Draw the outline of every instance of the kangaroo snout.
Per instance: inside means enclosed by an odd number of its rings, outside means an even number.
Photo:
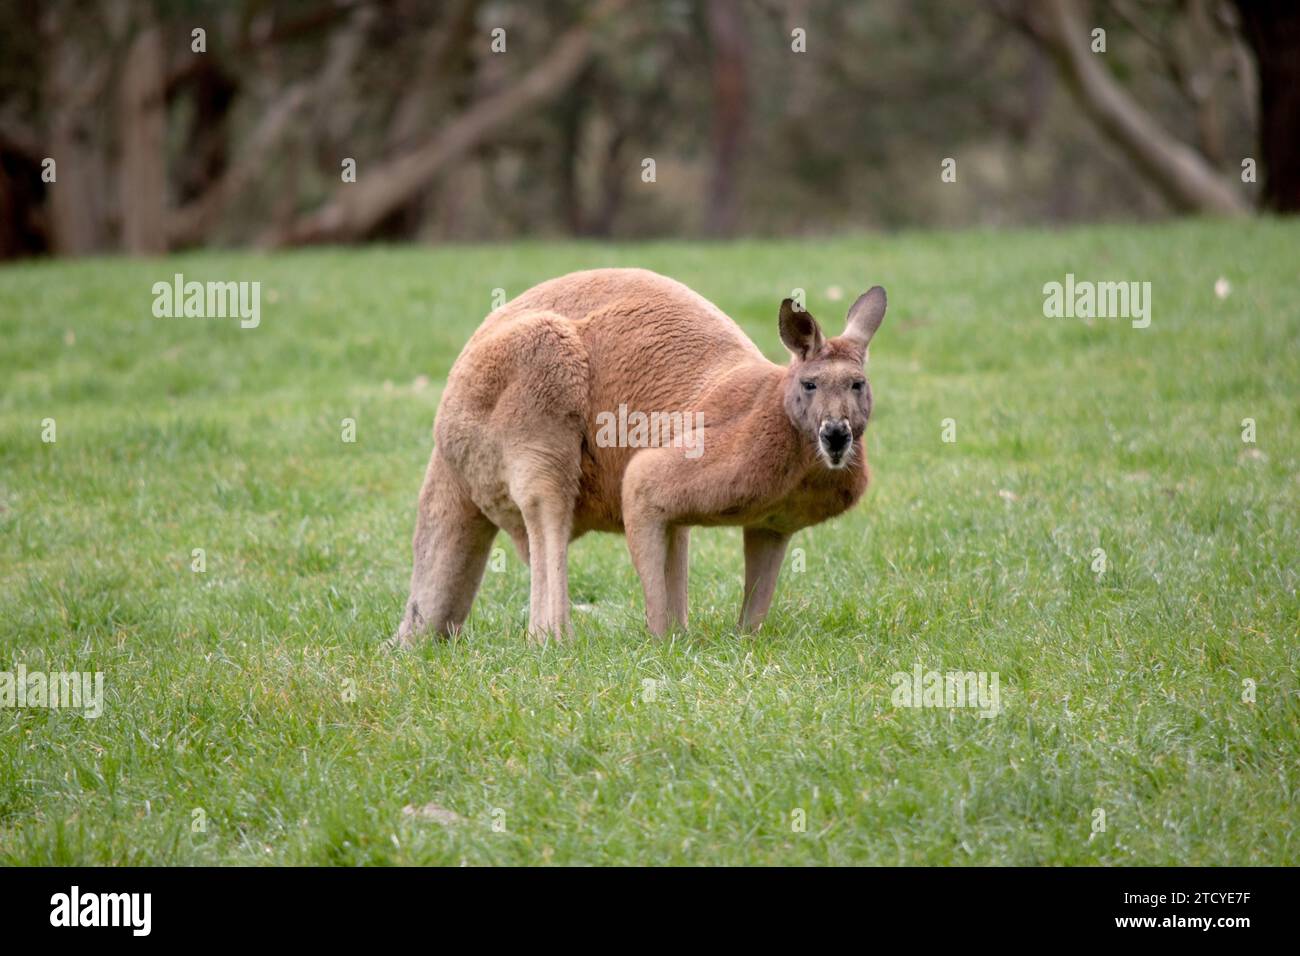
[[[843,467],[845,455],[852,443],[852,433],[847,419],[825,420],[819,430],[819,442],[829,464],[833,467]]]

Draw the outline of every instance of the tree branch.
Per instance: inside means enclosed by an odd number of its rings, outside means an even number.
[[[1249,205],[1198,153],[1172,136],[1123,89],[1091,51],[1073,0],[1044,0],[1034,8],[1040,16],[1029,19],[1030,32],[1056,60],[1062,74],[1081,107],[1108,138],[1119,147],[1158,190],[1178,209],[1232,216],[1248,214]]]
[[[169,242],[173,247],[193,244],[206,236],[212,224],[229,201],[240,192],[245,184],[265,169],[267,157],[272,147],[278,143],[284,131],[309,99],[309,89],[304,83],[292,87],[268,109],[241,152],[240,160],[225,170],[212,186],[196,199],[171,212],[167,228]]]
[[[588,21],[570,29],[551,47],[551,53],[508,89],[482,99],[415,148],[361,171],[356,183],[342,184],[324,206],[282,229],[273,229],[259,238],[262,245],[280,246],[360,239],[429,184],[449,164],[510,125],[522,112],[550,101],[576,79],[593,54],[593,25],[623,5],[624,0],[611,0],[600,7]]]

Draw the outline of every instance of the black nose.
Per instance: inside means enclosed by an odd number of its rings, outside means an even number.
[[[845,424],[837,424],[822,428],[821,435],[827,449],[832,455],[838,455],[846,449],[851,441],[851,431]]]

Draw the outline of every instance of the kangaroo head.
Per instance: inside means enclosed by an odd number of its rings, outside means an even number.
[[[784,407],[793,425],[813,443],[822,462],[830,469],[844,468],[853,461],[872,408],[872,392],[864,374],[868,345],[884,318],[887,297],[883,288],[875,286],[858,298],[849,310],[845,330],[840,336],[826,340],[810,313],[796,309],[788,297],[781,303],[779,326],[781,339],[793,356],[786,374]]]

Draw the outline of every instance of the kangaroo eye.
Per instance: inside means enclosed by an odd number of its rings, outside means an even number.
[[[852,385],[852,389],[856,392],[862,392],[864,385],[864,381],[855,381]]]
[[[810,392],[815,391],[817,387],[816,383],[810,380],[802,380],[801,384],[805,392]]]

